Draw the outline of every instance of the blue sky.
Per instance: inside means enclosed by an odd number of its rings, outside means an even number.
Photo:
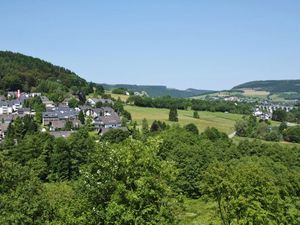
[[[150,84],[160,84],[183,89],[189,87],[203,89],[227,89],[237,84],[247,81],[269,79],[300,79],[300,1],[280,0],[225,1],[221,0],[204,1],[196,0],[97,0],[72,0],[2,0],[0,6],[0,49],[19,52],[41,58],[72,70],[89,81],[111,83]]]

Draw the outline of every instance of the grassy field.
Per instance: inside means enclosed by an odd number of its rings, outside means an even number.
[[[205,99],[207,97],[218,97],[233,96],[240,95],[243,93],[238,92],[222,91],[218,92],[216,92],[202,95],[198,96],[190,97],[193,99]]]
[[[111,92],[111,96],[115,99],[121,98],[120,99],[122,100],[120,101],[126,102],[129,97],[130,96],[118,94],[112,94]]]
[[[272,101],[281,102],[285,101],[284,97],[283,99],[279,94],[274,94],[270,96],[270,98]]]
[[[210,225],[213,220],[215,224],[221,224],[221,223],[218,218],[216,204],[215,204],[211,202],[207,202],[202,199],[185,199],[183,205],[183,210],[177,213],[177,217],[179,221],[179,225]]]
[[[105,91],[105,94],[107,94],[111,95],[112,98],[116,99],[120,98],[122,100],[120,101],[126,102],[129,97],[130,96],[119,94],[114,94],[110,91]]]
[[[178,124],[182,126],[190,123],[194,123],[201,130],[199,131],[204,131],[208,127],[215,127],[221,131],[229,134],[234,132],[234,126],[237,120],[241,119],[243,115],[226,113],[216,112],[199,112],[200,119],[193,118],[193,110],[178,110],[178,115],[179,120]],[[147,119],[149,124],[151,124],[155,120],[165,121],[169,124],[176,124],[168,121],[169,111],[168,109],[146,108],[142,107],[130,106],[125,106],[125,109],[130,112],[134,121],[138,121],[137,122],[140,126],[142,121],[145,117]]]
[[[266,98],[270,93],[266,91],[260,91],[252,89],[241,89],[244,91],[243,95],[249,97],[259,97]]]
[[[198,99],[204,99],[207,97],[217,97],[234,96],[242,96],[240,95],[247,97],[257,98],[259,99],[263,98],[267,98],[267,97],[270,93],[266,91],[260,91],[252,89],[242,89],[240,90],[244,92],[232,91],[225,91],[217,92],[205,95],[202,95],[193,97],[191,98]]]

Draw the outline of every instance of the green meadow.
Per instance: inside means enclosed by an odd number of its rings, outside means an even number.
[[[199,129],[201,131],[205,130],[208,127],[214,127],[225,133],[229,134],[234,132],[234,126],[237,120],[241,119],[243,115],[236,114],[216,112],[209,112],[203,111],[199,112],[200,119],[193,118],[193,110],[178,110],[179,125],[183,126],[190,123],[194,123]],[[168,121],[169,111],[168,109],[148,108],[144,107],[130,106],[126,105],[125,109],[130,112],[134,121],[138,121],[137,122],[140,126],[142,121],[145,117],[150,125],[154,120],[158,120],[163,121],[169,124],[175,124],[177,123]]]

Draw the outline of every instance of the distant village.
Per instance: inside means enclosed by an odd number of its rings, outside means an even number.
[[[104,134],[110,129],[118,128],[126,130],[126,128],[122,126],[121,120],[119,115],[113,108],[114,103],[111,99],[93,98],[88,98],[84,105],[73,108],[69,107],[68,102],[69,98],[57,105],[46,97],[39,93],[22,93],[19,91],[15,92],[8,92],[6,96],[0,96],[0,141],[4,139],[10,123],[18,117],[23,117],[27,115],[34,116],[37,114],[33,109],[24,107],[25,101],[36,96],[39,96],[46,109],[42,114],[42,131],[47,132],[56,137],[67,137],[78,128],[83,125],[79,118],[80,111],[84,116],[91,119],[91,124],[94,130],[100,135]],[[103,106],[98,108],[96,106],[99,101]],[[71,125],[72,129],[66,129],[68,123]]]
[[[238,103],[239,102],[243,102],[255,104],[255,108],[253,110],[253,115],[262,120],[268,120],[272,119],[273,112],[276,110],[281,109],[287,112],[289,112],[295,108],[295,106],[296,100],[294,103],[290,103],[284,102],[286,103],[280,103],[267,100],[259,100],[251,98],[244,98],[246,97],[241,98],[237,96],[225,95],[223,96],[213,96],[208,98],[208,99],[213,100],[222,100],[230,102],[234,102]]]
[[[289,112],[295,108],[295,106],[286,104],[273,103],[268,101],[262,101],[261,103],[257,104],[255,109],[253,113],[253,115],[261,119],[262,120],[270,120],[272,117],[274,111],[279,109]]]

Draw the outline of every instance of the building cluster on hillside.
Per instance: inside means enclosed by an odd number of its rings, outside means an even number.
[[[99,101],[103,105],[113,105],[113,101],[110,99],[105,99],[89,98],[87,100],[87,104],[81,106],[74,109],[64,104],[58,107],[47,107],[47,111],[43,113],[43,126],[49,126],[49,130],[53,132],[56,131],[63,131],[66,126],[67,122],[71,123],[73,128],[78,128],[82,125],[79,119],[79,114],[81,110],[85,117],[90,117],[94,128],[98,133],[98,134],[102,134],[113,128],[121,128],[122,126],[120,117],[117,112],[115,112],[113,108],[106,106],[101,107],[97,108],[96,106]],[[55,135],[59,135],[56,132]]]
[[[296,107],[292,105],[273,103],[268,101],[264,101],[257,105],[253,113],[253,115],[263,120],[267,120],[271,119],[274,111],[280,109],[284,110],[287,112],[289,112],[295,108]]]
[[[25,100],[37,96],[39,96],[46,109],[42,114],[42,120],[43,130],[49,130],[50,134],[56,137],[67,137],[82,125],[79,118],[80,111],[82,111],[85,117],[90,117],[94,128],[99,134],[102,134],[113,128],[122,128],[122,125],[120,117],[111,106],[115,103],[110,99],[94,98],[90,98],[87,100],[87,104],[76,108],[69,108],[67,99],[56,107],[53,101],[49,100],[46,96],[42,96],[41,93],[22,93],[18,92],[8,92],[6,97],[0,95],[0,141],[4,139],[5,135],[10,123],[13,122],[16,117],[22,117],[26,115],[35,115],[35,113],[32,109],[23,107]],[[99,101],[105,106],[97,108],[96,105]],[[70,132],[70,127],[72,128]]]
[[[236,95],[224,94],[225,95],[211,96],[206,96],[205,100],[211,100],[215,101],[218,100],[230,102],[238,102],[249,103],[253,103],[257,102],[257,99],[240,95]]]
[[[25,100],[38,93],[26,94],[28,93],[22,93],[19,91],[17,92],[9,92],[7,93],[7,97],[3,96],[0,96],[0,142],[4,137],[9,125],[16,117],[22,117],[26,115],[34,115],[34,111],[33,113],[29,108],[23,108],[23,107]]]

